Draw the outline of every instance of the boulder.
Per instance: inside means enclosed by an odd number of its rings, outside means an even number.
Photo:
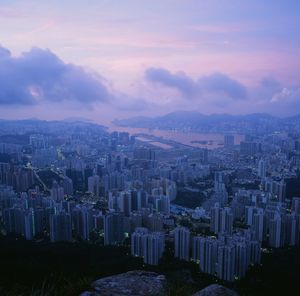
[[[193,296],[239,296],[236,292],[225,287],[221,285],[215,284],[213,284],[203,289],[192,295]]]
[[[167,281],[164,275],[160,275],[154,272],[138,271],[131,271],[126,273],[121,274],[107,277],[99,279],[92,283],[93,291],[88,291],[81,294],[81,296],[130,296],[161,296],[168,295]]]

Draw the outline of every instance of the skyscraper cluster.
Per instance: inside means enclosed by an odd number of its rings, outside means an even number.
[[[109,133],[98,126],[90,125],[72,126],[57,123],[43,130],[28,128],[24,144],[0,143],[0,232],[31,240],[60,241],[87,241],[106,246],[124,246],[130,248],[132,256],[141,258],[145,264],[158,266],[166,253],[174,256],[175,260],[192,261],[199,265],[199,270],[227,281],[244,278],[250,265],[260,264],[264,250],[297,246],[300,241],[300,197],[296,189],[291,187],[289,180],[296,181],[300,167],[297,134],[291,134],[282,142],[282,135],[248,131],[251,135],[241,137],[230,131],[224,136],[224,145],[214,149],[193,147],[174,141],[162,143],[172,148],[159,148],[156,142],[164,140],[150,137],[147,141],[124,132]]]

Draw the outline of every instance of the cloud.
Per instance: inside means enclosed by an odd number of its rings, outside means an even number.
[[[196,82],[195,82],[183,72],[181,72],[174,74],[170,73],[168,70],[160,68],[148,68],[145,72],[145,76],[147,80],[156,83],[158,83],[165,86],[170,87],[176,88],[178,90],[184,95],[189,96],[187,97],[192,97],[199,93],[200,91],[199,87]]]
[[[32,48],[30,51],[22,53],[19,57],[13,57],[7,48],[0,47],[0,105],[33,105],[45,101],[52,102],[73,101],[89,107],[95,102],[107,102],[111,100],[113,96],[106,86],[103,78],[97,73],[90,72],[79,66],[66,63],[49,50],[45,50],[38,48]]]
[[[258,84],[250,90],[250,94],[251,98],[255,101],[256,104],[260,105],[265,104],[269,104],[271,99],[273,95],[281,91],[282,87],[280,82],[273,77],[265,77],[261,80],[260,80]]]
[[[247,97],[247,91],[246,87],[242,85],[242,84],[226,75],[221,73],[214,73],[214,74],[200,78],[198,82],[200,84],[201,88],[209,92],[217,92],[223,94],[224,94],[232,99],[236,99],[237,100],[242,99],[246,99]]]
[[[260,85],[261,87],[267,90],[273,91],[279,91],[281,87],[281,85],[275,78],[271,77],[266,77],[261,80]]]
[[[296,103],[300,105],[300,88],[296,88],[292,89],[290,88],[282,88],[280,92],[276,93],[272,96],[271,101],[273,103]]]
[[[223,97],[235,100],[246,99],[247,97],[247,88],[237,81],[224,74],[220,73],[216,73],[206,76],[201,77],[196,81],[189,77],[184,72],[180,72],[173,74],[168,71],[168,70],[160,68],[150,68],[145,71],[145,76],[148,81],[162,85],[168,87],[177,89],[184,97],[189,98],[195,98],[203,97],[208,95],[223,96]]]

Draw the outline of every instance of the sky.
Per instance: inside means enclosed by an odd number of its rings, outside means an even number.
[[[139,0],[54,0],[50,1],[30,0],[0,0],[0,119],[38,118],[43,119],[85,118],[101,123],[106,123],[116,118],[125,118],[137,116],[158,116],[177,110],[192,110],[206,114],[217,113],[244,114],[260,112],[281,116],[288,116],[300,113],[300,0],[157,0],[145,1]]]

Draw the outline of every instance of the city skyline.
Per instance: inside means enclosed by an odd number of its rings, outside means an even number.
[[[157,116],[178,110],[193,110],[206,114],[217,113],[244,114],[260,112],[280,116],[294,115],[298,113],[300,91],[299,72],[300,60],[299,56],[300,34],[298,12],[300,4],[296,1],[243,1],[175,1],[161,2],[121,1],[89,1],[89,5],[78,1],[42,3],[38,1],[1,1],[0,8],[0,109],[0,118],[7,119],[37,118],[50,120],[71,117],[84,117],[100,123],[106,123],[116,118],[126,118],[138,115]]]

